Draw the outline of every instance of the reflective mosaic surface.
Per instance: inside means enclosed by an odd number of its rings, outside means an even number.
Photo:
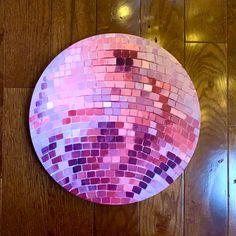
[[[39,160],[54,180],[69,192],[79,197],[96,203],[118,205],[131,203],[143,200],[158,193],[170,185],[185,169],[193,154],[198,140],[200,124],[200,112],[197,94],[189,77],[178,61],[164,49],[145,39],[131,35],[119,34],[104,34],[85,39],[74,44],[59,54],[48,66],[40,78],[36,86],[31,100],[29,121],[32,141]]]

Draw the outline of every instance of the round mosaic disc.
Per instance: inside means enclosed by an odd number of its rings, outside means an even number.
[[[196,147],[199,134],[200,122],[200,112],[197,94],[189,77],[181,65],[174,57],[161,47],[145,39],[135,36],[123,34],[104,34],[91,37],[78,42],[64,50],[50,63],[41,76],[37,83],[32,96],[29,119],[31,138],[38,157],[43,166],[52,178],[69,192],[81,198],[94,202],[103,204],[120,205],[141,201],[154,195],[166,188],[178,178],[186,167],[190,160]]]

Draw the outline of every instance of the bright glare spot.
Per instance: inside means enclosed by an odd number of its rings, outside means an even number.
[[[130,15],[131,11],[129,7],[127,6],[121,6],[118,10],[118,15],[120,18],[124,18]]]
[[[201,39],[199,34],[195,33],[191,33],[187,35],[187,40],[190,41],[200,41]]]

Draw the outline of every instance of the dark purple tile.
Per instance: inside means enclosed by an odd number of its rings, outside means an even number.
[[[73,150],[81,150],[82,148],[82,144],[80,143],[76,143],[74,144],[73,145]]]
[[[125,63],[125,62],[124,58],[119,57],[117,58],[116,59],[116,65],[124,65]]]
[[[136,186],[134,186],[132,190],[133,192],[139,194],[140,193],[142,189],[140,187]]]
[[[167,171],[169,168],[166,164],[162,163],[161,162],[160,167],[161,169],[165,171]]]
[[[81,150],[81,155],[82,157],[86,157],[90,156],[90,150],[83,150],[82,152]]]
[[[154,169],[154,172],[160,175],[162,172],[161,168],[160,168],[156,166]]]
[[[137,159],[135,158],[129,158],[129,159],[128,163],[131,164],[136,165],[137,163]]]
[[[146,146],[150,146],[151,144],[152,143],[148,140],[145,140],[144,138],[143,145]]]
[[[169,184],[173,183],[173,179],[169,176],[168,177],[167,175],[166,180]]]
[[[101,128],[107,128],[107,122],[98,122],[98,127]]]
[[[125,66],[125,72],[127,72],[131,71],[131,67],[129,66]]]
[[[145,140],[146,138],[146,140],[151,138],[151,135],[149,133],[145,133],[144,138]]]
[[[126,58],[125,63],[127,66],[132,66],[133,64],[133,59],[131,58]]]
[[[79,158],[78,160],[78,164],[85,164],[86,162],[86,158]]]
[[[124,171],[115,171],[115,176],[118,177],[123,177],[124,175]]]
[[[143,182],[141,182],[139,183],[139,187],[140,187],[144,189],[148,188],[147,187],[147,184]]]
[[[101,178],[101,183],[109,183],[110,182],[110,178]]]
[[[92,148],[95,149],[99,149],[99,145],[100,147],[99,143],[92,143]]]
[[[88,185],[89,183],[89,179],[83,179],[82,181],[81,179],[81,184],[84,185]]]
[[[115,128],[115,122],[107,122],[107,128]]]
[[[151,182],[151,178],[150,178],[146,176],[144,176],[143,179],[144,182],[149,183]]]
[[[117,136],[115,137],[116,141],[117,142],[124,142],[124,137],[122,136]]]
[[[115,136],[106,136],[106,142],[115,142]]]
[[[101,149],[108,149],[108,143],[101,143]]]
[[[110,130],[108,129],[101,129],[101,133],[100,131],[101,135],[109,135],[110,134]]]
[[[167,165],[171,167],[172,169],[177,165],[175,163],[170,160],[167,162]]]
[[[135,157],[137,154],[137,152],[133,150],[128,150],[128,156],[133,157]]]
[[[151,178],[153,178],[155,174],[151,171],[149,170],[147,170],[146,173],[147,176]]]
[[[49,150],[48,146],[45,147],[41,149],[42,153],[42,154],[46,154]]]
[[[73,151],[72,150],[72,145],[69,145],[65,146],[65,152]]]
[[[176,156],[174,161],[176,162],[174,163],[180,164],[181,163],[181,159],[180,158]]]
[[[131,198],[133,198],[134,194],[133,192],[126,192],[126,197]]]
[[[176,156],[176,155],[171,152],[168,151],[167,153],[167,157],[172,160],[175,160]]]
[[[91,172],[87,172],[87,176],[88,178],[95,177],[95,172],[93,171],[89,171]]]
[[[98,190],[107,190],[107,185],[103,184],[99,185],[98,186]],[[102,180],[101,178],[101,182],[102,184]]]
[[[81,137],[81,142],[87,142],[87,137],[83,136],[85,137]]]
[[[110,135],[118,135],[118,129],[110,129]]]
[[[143,152],[147,154],[150,154],[151,150],[151,149],[147,147],[143,147]]]
[[[106,140],[105,136],[97,136],[97,141],[100,142],[105,142],[105,138]]]
[[[43,162],[47,162],[45,161],[49,160],[49,155],[47,154],[45,155],[41,158]]]
[[[78,159],[71,159],[73,160],[69,160],[68,163],[69,166],[77,165],[78,163]]]
[[[73,173],[77,173],[77,172],[81,171],[81,166],[74,166],[73,169]]]
[[[142,146],[140,145],[136,145],[138,144],[134,145],[134,150],[139,151],[143,150],[142,149]]]
[[[108,184],[108,185],[107,189],[110,190],[116,190],[117,186],[113,184]]]
[[[120,164],[119,167],[120,170],[127,170],[127,165],[125,164]]]
[[[48,153],[50,157],[51,158],[52,158],[56,156],[56,152],[54,150]]]
[[[98,156],[99,154],[99,150],[91,150],[91,156]]]
[[[90,178],[90,183],[93,184],[99,184],[100,183],[100,179],[98,178],[92,178],[91,180]]]
[[[140,152],[138,152],[137,157],[145,160],[146,158],[147,160],[147,154]]]

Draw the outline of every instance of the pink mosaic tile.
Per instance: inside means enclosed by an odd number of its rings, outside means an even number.
[[[195,150],[199,134],[200,122],[200,111],[197,95],[193,85],[185,70],[175,58],[161,47],[145,39],[136,36],[121,34],[104,34],[91,37],[78,42],[63,51],[50,63],[41,76],[37,83],[32,96],[29,119],[31,137],[38,158],[50,176],[59,184],[69,192],[83,199],[102,204],[120,205],[137,202],[153,196],[169,186],[183,172],[190,160]]]

